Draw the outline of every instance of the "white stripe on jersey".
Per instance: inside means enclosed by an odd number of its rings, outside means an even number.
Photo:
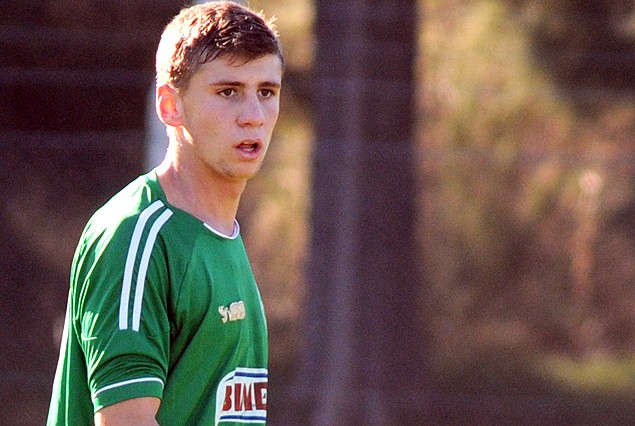
[[[136,258],[139,248],[140,241],[145,227],[150,217],[164,205],[159,199],[145,209],[140,215],[134,228],[126,260],[122,285],[122,289],[119,314],[119,329],[123,330],[128,328],[128,317],[130,293],[131,293],[132,279]]]
[[[108,390],[132,384],[144,382],[159,382],[163,387],[164,385],[163,380],[158,378],[150,377],[145,378],[141,378],[128,380],[121,382],[105,386],[99,390],[95,391],[92,397],[94,399],[101,393]]]
[[[153,225],[147,238],[140,264],[137,280],[133,310],[132,329],[135,331],[139,331],[142,305],[145,282],[148,266],[152,250],[157,236],[161,228],[173,214],[171,210],[166,210],[158,218]]]

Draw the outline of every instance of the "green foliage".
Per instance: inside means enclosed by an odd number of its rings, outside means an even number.
[[[610,361],[634,350],[633,273],[633,220],[623,216],[632,211],[634,166],[623,160],[634,152],[630,140],[635,109],[631,103],[608,98],[601,90],[592,98],[569,97],[555,74],[544,68],[536,54],[536,32],[558,22],[541,1],[506,2],[494,0],[466,1],[422,1],[425,19],[421,32],[422,104],[421,149],[422,193],[421,238],[427,275],[424,307],[432,337],[433,366],[442,378],[451,371],[463,378],[487,366],[487,359],[501,361],[506,378],[491,382],[472,375],[471,382],[494,389],[517,374],[554,380],[553,368],[519,369],[521,365],[558,365],[545,360],[553,353],[565,359],[587,359],[604,352]],[[598,369],[597,377],[619,386],[631,364],[621,370]]]
[[[536,365],[536,369],[543,375],[552,379],[558,386],[571,392],[599,394],[613,396],[624,394],[635,394],[635,357],[625,358],[618,358],[610,356],[599,356],[580,360],[556,355],[542,358]]]

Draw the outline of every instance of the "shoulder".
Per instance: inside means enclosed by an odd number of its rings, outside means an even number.
[[[113,248],[117,252],[124,250],[136,233],[147,237],[146,230],[155,226],[155,222],[163,225],[172,214],[164,200],[164,196],[151,174],[140,176],[118,192],[91,216],[84,229],[78,247],[78,254],[82,252],[102,252],[108,247]]]
[[[120,222],[140,215],[150,206],[162,198],[150,175],[143,175],[131,182],[108,200],[103,206],[96,211],[88,222],[88,226],[106,226]]]
[[[131,182],[112,197],[93,214],[86,226],[86,230],[91,230],[97,232],[118,227],[122,224],[134,222],[141,216],[165,206],[164,196],[152,174],[148,174],[140,176]]]

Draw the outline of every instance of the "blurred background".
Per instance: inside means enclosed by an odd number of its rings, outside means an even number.
[[[513,424],[634,424],[635,414],[635,2],[611,0],[251,0],[249,5],[276,17],[288,63],[281,116],[266,165],[244,195],[239,219],[268,314],[271,352],[269,414],[272,425]],[[0,353],[0,424],[43,425],[60,342],[71,258],[81,231],[92,212],[129,181],[148,170],[148,142],[152,137],[147,98],[153,85],[153,57],[163,25],[184,5],[184,1],[4,0],[0,2]]]

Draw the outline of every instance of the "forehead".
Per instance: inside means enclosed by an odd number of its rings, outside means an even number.
[[[281,59],[277,55],[269,54],[259,58],[246,61],[239,58],[221,56],[203,64],[199,68],[193,75],[191,81],[192,83],[213,84],[228,81],[250,84],[270,83],[281,84],[283,67]]]

